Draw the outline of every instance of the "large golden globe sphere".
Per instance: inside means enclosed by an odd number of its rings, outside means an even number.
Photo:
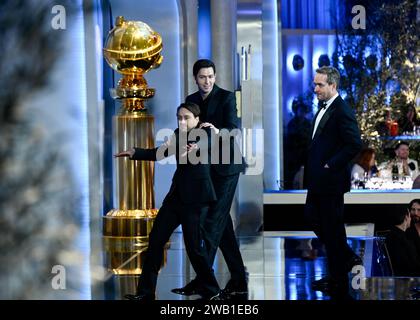
[[[116,20],[116,25],[108,34],[103,51],[106,60],[111,67],[116,71],[123,74],[144,74],[153,68],[157,68],[161,63],[163,59],[161,55],[162,45],[162,40],[160,35],[154,31],[145,23],[138,21],[126,21],[123,17],[119,16]]]

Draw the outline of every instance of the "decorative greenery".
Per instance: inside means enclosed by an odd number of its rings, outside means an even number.
[[[353,29],[350,23],[346,23],[344,27],[337,27],[337,50],[332,59],[333,65],[340,70],[342,76],[340,86],[346,100],[355,110],[364,142],[376,149],[379,160],[386,158],[386,150],[393,146],[395,142],[384,139],[390,133],[386,122],[391,119],[395,121],[402,119],[410,105],[415,106],[418,95],[420,82],[419,27],[416,22],[417,0],[392,1],[366,0],[366,29]]]
[[[0,286],[0,299],[50,299],[57,297],[58,291],[51,288],[52,266],[60,264],[68,266],[69,257],[78,256],[73,244],[79,232],[79,218],[75,215],[78,195],[61,150],[63,140],[49,132],[47,125],[28,109],[31,94],[48,87],[49,74],[62,53],[61,39],[51,27],[51,9],[56,3],[52,1],[24,0],[26,1],[0,1],[0,42],[2,46],[2,53],[0,61],[0,194]],[[74,276],[70,273],[67,278],[67,293],[72,292],[72,283]],[[71,13],[72,4],[68,1],[61,1],[67,10],[67,14]],[[52,109],[57,106],[45,106]]]

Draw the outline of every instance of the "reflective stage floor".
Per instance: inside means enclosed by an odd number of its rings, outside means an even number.
[[[326,261],[324,249],[313,235],[307,232],[263,232],[254,236],[242,236],[238,238],[243,259],[249,275],[249,300],[330,300],[329,296],[311,289],[311,282],[326,275]],[[414,293],[413,289],[420,287],[420,278],[400,278],[392,277],[390,266],[383,245],[383,239],[378,237],[356,236],[349,236],[348,243],[363,260],[363,268],[355,269],[350,279],[352,297],[357,300],[411,300],[420,299]],[[156,294],[157,300],[196,300],[199,296],[184,297],[171,292],[172,288],[181,287],[194,278],[195,274],[188,260],[181,233],[176,232],[172,236],[166,252],[166,257],[164,265],[159,275]],[[121,300],[128,293],[134,293],[139,275],[119,274],[130,262],[135,260],[142,253],[135,253],[124,261],[119,269],[114,267],[114,272],[109,271],[105,286],[105,299],[114,300]],[[222,256],[219,250],[214,266],[215,273],[221,289],[231,277]]]

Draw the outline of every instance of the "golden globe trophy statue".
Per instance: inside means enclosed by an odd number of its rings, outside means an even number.
[[[135,146],[146,148],[154,148],[154,117],[146,111],[144,101],[153,97],[155,93],[154,88],[149,88],[143,74],[160,65],[163,59],[161,55],[162,45],[162,38],[145,23],[138,21],[127,21],[119,15],[116,20],[115,26],[108,34],[103,51],[107,63],[116,71],[122,75],[117,87],[110,90],[113,98],[121,102],[121,110],[113,119],[113,153],[129,149]],[[117,274],[141,274],[142,251],[147,247],[148,236],[157,212],[155,205],[153,184],[154,180],[154,163],[147,161],[132,161],[127,158],[116,158],[114,164],[114,183],[113,187],[114,205],[119,206],[107,213],[103,220],[104,246],[107,253],[107,264],[112,271]]]

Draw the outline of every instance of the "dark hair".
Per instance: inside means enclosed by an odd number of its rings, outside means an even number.
[[[339,72],[336,68],[329,66],[323,66],[323,67],[316,69],[316,73],[323,74],[327,75],[327,83],[330,85],[334,83],[336,84],[336,88],[338,89],[339,88],[340,76]]]
[[[411,200],[409,204],[408,205],[408,210],[412,210],[411,209],[414,203],[416,203],[420,205],[420,199],[418,198]]]
[[[192,113],[193,113],[194,117],[198,117],[200,114],[200,108],[197,104],[190,102],[184,102],[186,103],[181,103],[179,107],[177,109],[176,114],[178,115],[180,109],[182,108],[186,109]]]
[[[402,224],[406,216],[410,214],[410,213],[405,210],[395,210],[397,211],[390,212],[389,215],[389,220],[390,224],[394,226]]]
[[[357,163],[359,165],[367,172],[371,169],[370,164],[370,162],[372,158],[375,153],[375,150],[371,148],[365,148],[360,151],[360,153],[356,156],[355,163]]]
[[[205,68],[213,68],[214,74],[216,74],[216,69],[215,65],[211,60],[207,59],[200,59],[195,62],[193,66],[193,74],[195,78],[200,70],[200,69]]]
[[[304,112],[307,113],[309,112],[309,107],[301,100],[303,99],[295,98],[292,103],[292,110],[295,114],[297,113],[299,109],[303,109]]]
[[[407,142],[401,141],[403,142],[399,142],[395,147],[394,150],[400,149],[398,148],[402,145],[407,145],[405,146],[409,147],[409,144]]]

